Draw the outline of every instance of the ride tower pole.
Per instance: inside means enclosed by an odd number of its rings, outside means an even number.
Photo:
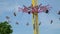
[[[39,34],[39,30],[38,21],[38,12],[37,14],[38,10],[37,9],[37,13],[35,10],[33,14],[32,12],[32,17],[33,15],[32,20],[33,24],[34,34]],[[38,0],[32,0],[32,7],[34,7],[38,5]]]

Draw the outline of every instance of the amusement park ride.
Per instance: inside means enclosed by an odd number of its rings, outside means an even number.
[[[39,25],[41,25],[41,21],[39,24],[38,21],[38,13],[39,13],[43,12],[48,13],[51,7],[48,5],[43,6],[42,4],[38,5],[38,0],[32,0],[32,2],[31,6],[27,7],[24,5],[22,6],[25,8],[22,8],[18,7],[18,9],[19,13],[22,9],[22,12],[30,14],[32,14],[32,21],[34,34],[39,34]],[[7,15],[6,18],[7,19],[9,20],[10,19]],[[53,21],[52,19],[50,24],[54,23],[53,22]],[[16,13],[14,11],[14,16],[16,16]],[[26,25],[29,25],[28,21]],[[58,13],[60,16],[60,11]],[[19,24],[17,21],[16,24]],[[60,18],[59,19],[60,21]]]
[[[43,6],[41,5],[43,4],[38,5],[38,0],[32,0],[32,2],[31,6],[27,7],[24,5],[23,4],[24,8],[22,8],[18,7],[18,9],[19,13],[22,9],[22,12],[29,13],[27,14],[32,14],[32,20],[34,32],[34,34],[39,34],[39,25],[42,23],[38,24],[38,13],[44,12],[47,13],[49,12],[49,7],[50,9],[49,5]],[[28,25],[28,24],[27,23],[27,25]]]

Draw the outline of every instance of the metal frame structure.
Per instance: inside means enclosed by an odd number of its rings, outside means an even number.
[[[38,0],[32,0],[32,2],[31,6],[27,7],[24,5],[22,6],[25,8],[22,8],[18,7],[18,9],[19,13],[22,9],[22,13],[23,12],[30,14],[32,13],[32,18],[33,28],[34,34],[39,34],[39,30],[38,17],[38,13],[39,13],[43,12],[48,13],[49,7],[50,9],[49,5],[43,6],[41,5],[43,4],[38,5]]]
[[[38,32],[39,28],[38,23],[38,12],[37,14],[38,10],[38,8],[36,12],[34,11],[32,12],[34,12],[32,16],[33,16],[32,21],[33,21],[34,33],[35,34],[39,34],[39,30]],[[38,1],[37,3],[38,0],[32,0],[32,5],[33,7],[37,6]]]

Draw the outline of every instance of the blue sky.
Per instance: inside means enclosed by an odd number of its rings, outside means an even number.
[[[18,13],[18,8],[17,10],[18,6],[23,7],[23,5],[30,6],[31,4],[31,0],[0,0],[0,22],[5,21],[6,21],[6,18],[4,17],[9,16],[10,18],[10,22],[11,20],[10,24],[12,25],[13,33],[11,34],[33,34],[33,30],[32,21],[32,14],[30,14],[30,15],[25,13],[19,12]],[[60,34],[60,20],[57,18],[60,18],[60,15],[57,14],[60,9],[60,3],[59,5],[60,1],[60,0],[38,0],[38,4],[42,3],[43,5],[47,5],[48,4],[52,7],[48,14],[47,14],[43,12],[38,14],[39,15],[38,19],[39,17],[39,22],[41,22],[42,23],[40,27],[39,25],[39,30],[40,34]],[[15,17],[13,14],[13,12],[16,12],[17,16]],[[26,24],[28,21],[30,25],[28,26],[26,26]],[[16,21],[20,22],[19,23],[19,25],[16,25]],[[53,20],[53,24],[50,24],[50,21]]]

